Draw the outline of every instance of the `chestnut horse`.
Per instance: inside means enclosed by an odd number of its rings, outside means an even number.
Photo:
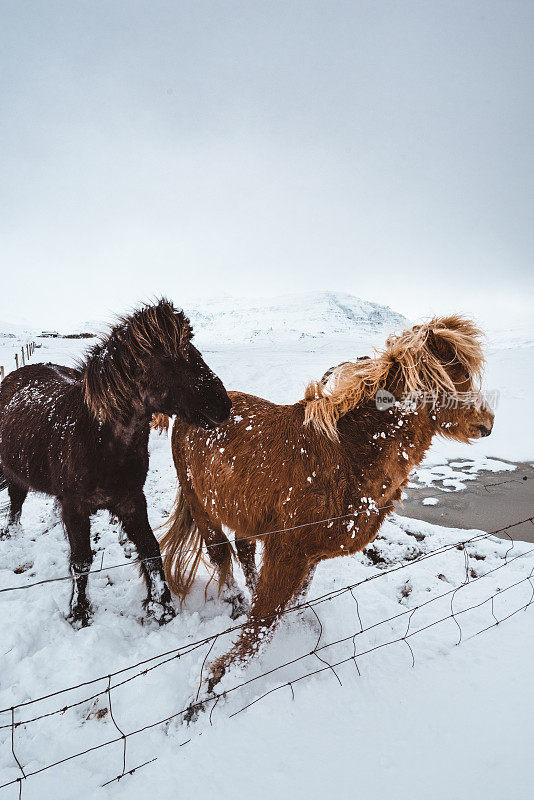
[[[231,572],[233,548],[223,532],[223,525],[235,531],[235,545],[253,600],[250,615],[231,651],[214,661],[207,684],[210,692],[231,663],[244,663],[259,651],[275,628],[284,609],[303,595],[320,560],[358,552],[375,539],[381,523],[399,497],[412,469],[421,462],[435,434],[464,442],[490,434],[494,417],[479,391],[483,362],[480,331],[470,320],[457,316],[434,319],[388,339],[385,349],[368,358],[342,364],[320,381],[309,384],[304,399],[293,405],[278,405],[244,393],[230,392],[233,406],[229,422],[208,433],[177,420],[172,430],[172,452],[180,484],[175,511],[161,542],[167,579],[172,590],[183,598],[191,586],[204,542],[218,573],[220,587],[233,593],[237,610],[243,599],[237,594]],[[255,540],[263,542],[263,559],[260,574],[256,579]]]
[[[77,369],[51,364],[28,365],[10,373],[0,385],[0,488],[8,487],[10,502],[9,521],[0,538],[9,536],[19,523],[23,503],[30,488],[58,498],[70,546],[70,560],[73,582],[69,620],[78,627],[89,624],[91,613],[85,590],[92,559],[89,516],[99,509],[107,509],[119,519],[127,536],[136,546],[149,594],[144,604],[148,613],[162,623],[174,616],[170,593],[165,581],[158,544],[149,524],[143,487],[147,476],[149,427],[153,411],[176,415],[187,423],[209,429],[228,418],[231,402],[220,380],[214,375],[191,342],[192,329],[186,316],[165,299],[124,318],[89,353]]]

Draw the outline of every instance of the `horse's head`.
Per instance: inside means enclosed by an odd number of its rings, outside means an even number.
[[[464,442],[490,435],[493,426],[494,414],[480,389],[480,384],[484,361],[481,344],[482,333],[471,321],[460,316],[432,319],[424,325],[414,327],[409,334],[413,334],[415,340],[419,339],[421,347],[416,360],[417,378],[420,385],[419,391],[423,407],[427,409],[431,421],[437,425],[437,432],[442,436]],[[394,348],[399,345],[395,341]]]
[[[145,405],[150,412],[159,412],[170,416],[176,415],[190,424],[210,429],[228,420],[232,403],[221,381],[208,366],[191,340],[193,334],[189,319],[180,311],[176,311],[168,301],[161,301],[154,309],[154,322],[152,326],[152,341],[140,361],[141,370],[140,385]]]
[[[210,369],[192,343],[192,328],[184,313],[176,310],[170,302],[162,300],[156,304],[143,307],[127,317],[123,317],[107,337],[95,346],[82,366],[85,398],[89,407],[96,416],[103,420],[130,414],[136,403],[148,414],[159,413],[178,416],[188,423],[210,429],[228,419],[231,407],[231,402],[220,379]]]
[[[383,350],[378,350],[374,358],[362,357],[353,362],[345,362],[329,370],[320,381],[313,381],[308,385],[304,399],[305,411],[305,424],[311,423],[333,440],[338,439],[337,420],[356,407],[366,402],[377,402],[377,392],[384,390],[391,401],[401,403],[421,415],[420,420],[426,419],[432,432],[465,442],[491,434],[493,422],[493,413],[479,390],[484,361],[481,343],[482,333],[471,320],[457,315],[436,318],[389,337]]]
[[[480,389],[476,387],[472,377],[466,369],[454,359],[446,365],[454,387],[449,391],[441,391],[430,411],[431,416],[437,424],[439,435],[459,441],[467,443],[473,440],[489,436],[492,431],[494,420],[494,413]]]
[[[228,419],[232,403],[221,381],[206,364],[201,355],[191,342],[187,340],[179,354],[155,354],[145,363],[142,378],[143,393],[147,407],[151,411],[164,413],[169,416],[176,415],[188,423],[210,429],[224,422]]]
[[[460,394],[457,398],[451,396],[450,402],[455,404],[450,407],[441,407],[439,403],[435,406],[435,415],[439,434],[445,437],[468,443],[473,440],[489,436],[493,430],[494,414],[481,393],[467,392],[464,396]]]

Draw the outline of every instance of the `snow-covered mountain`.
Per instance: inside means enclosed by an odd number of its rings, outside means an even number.
[[[382,339],[392,331],[410,324],[406,318],[388,307],[367,301],[345,293],[323,291],[319,292],[307,292],[264,298],[252,298],[228,296],[204,299],[184,304],[184,309],[194,326],[196,342],[204,346],[252,344],[293,343],[356,336],[360,339]],[[109,321],[92,319],[59,331],[61,335],[88,332],[99,334],[109,329]],[[34,336],[42,331],[34,326],[0,321],[0,335]]]
[[[28,341],[35,336],[36,331],[30,323],[20,322],[14,322],[7,320],[0,320],[0,338],[16,338],[22,341]]]
[[[256,344],[287,343],[355,336],[369,338],[379,334],[385,335],[396,329],[409,325],[408,319],[388,307],[366,301],[349,294],[325,291],[293,294],[259,299],[229,297],[205,300],[197,304],[184,305],[195,330],[196,340],[201,344]]]

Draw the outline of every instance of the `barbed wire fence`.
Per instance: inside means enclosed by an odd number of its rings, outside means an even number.
[[[534,522],[534,515],[498,529],[442,545],[421,555],[377,572],[351,584],[336,588],[315,598],[298,603],[284,610],[283,615],[310,609],[319,623],[319,634],[313,648],[298,656],[250,678],[241,681],[223,692],[200,699],[204,667],[217,641],[224,636],[234,634],[245,626],[246,622],[229,627],[220,632],[174,648],[108,673],[5,708],[0,709],[0,719],[6,718],[0,729],[9,732],[7,740],[18,776],[0,785],[0,789],[16,786],[21,799],[25,782],[32,777],[117,743],[122,743],[121,771],[103,785],[118,781],[155,761],[157,756],[127,769],[128,742],[135,736],[175,720],[192,718],[199,711],[208,712],[211,724],[214,711],[221,700],[288,667],[304,662],[311,657],[321,664],[290,680],[284,680],[244,704],[228,716],[234,717],[274,693],[285,689],[290,700],[295,698],[295,685],[313,676],[330,671],[339,685],[343,685],[338,668],[352,662],[360,676],[359,660],[380,649],[403,643],[410,653],[411,665],[415,666],[414,638],[427,630],[452,620],[458,628],[458,645],[463,641],[462,619],[468,612],[488,605],[493,621],[467,638],[478,636],[530,607],[534,602],[534,564],[528,574],[504,588],[498,588],[482,600],[460,608],[455,608],[455,600],[461,590],[509,568],[512,564],[533,554],[534,547],[511,557],[515,543],[509,531],[521,525]],[[193,702],[165,717],[128,731],[122,729],[114,714],[112,696],[115,690],[192,653],[207,647],[200,671],[198,692]],[[25,768],[17,751],[17,730],[98,699],[107,698],[110,720],[117,735],[105,741],[34,769]],[[446,591],[389,617],[365,626],[362,621],[357,593],[364,585],[453,550],[461,552],[464,563],[463,580]],[[323,643],[323,627],[315,608],[345,596],[354,603],[354,631],[334,641]],[[510,543],[499,565],[481,574],[472,576],[470,546],[497,536],[508,538]],[[404,632],[365,649],[357,651],[357,641],[369,632],[407,618]],[[529,588],[528,598],[506,615],[498,617],[495,612],[495,599],[522,585]],[[26,709],[53,698],[64,698],[70,693],[89,686],[96,688],[88,696],[70,703],[63,703],[50,711],[33,715],[25,713]],[[449,601],[448,612],[416,628],[413,621],[416,613],[445,598]],[[327,661],[329,649],[348,644],[352,651],[333,661]],[[0,590],[11,591],[71,578],[66,576]],[[181,742],[180,747],[191,741],[191,737]],[[272,535],[282,531],[268,531],[264,535]],[[266,618],[257,622],[269,622],[273,618]],[[116,568],[125,564],[117,564],[105,569]],[[312,524],[320,524],[331,520],[322,520]]]
[[[265,532],[246,537],[241,537],[239,541],[245,541],[251,539],[261,539],[269,536],[298,530],[315,525],[320,525],[339,520],[352,518],[361,514],[367,514],[367,510],[362,512],[347,514],[335,517],[312,521],[289,527]],[[82,577],[107,572],[124,567],[138,565],[160,559],[159,556],[141,559],[137,558],[103,566],[104,550],[100,550],[101,562],[99,567],[85,571],[77,572],[77,576]],[[30,589],[37,586],[66,581],[72,581],[72,573],[39,580],[14,586],[0,588],[0,594]],[[522,483],[532,479],[527,476],[522,476],[502,481],[478,485],[487,491],[491,488],[515,482]],[[183,551],[184,555],[227,545],[225,541],[210,544],[206,544]],[[530,517],[524,520],[493,533],[481,534],[483,537],[503,533],[510,527],[516,527],[532,521]],[[389,504],[385,506],[373,509],[374,512],[385,510],[392,510],[399,506],[395,504]],[[56,523],[46,528],[41,534],[47,533],[60,523],[59,519]],[[462,490],[462,494],[466,494],[473,490]],[[234,541],[229,542],[234,546]]]

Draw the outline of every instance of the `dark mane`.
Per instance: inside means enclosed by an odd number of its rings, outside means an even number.
[[[183,312],[175,309],[171,302],[162,297],[155,305],[144,305],[128,316],[121,317],[108,335],[104,336],[90,350],[78,367],[82,374],[85,401],[94,416],[101,420],[106,420],[116,415],[120,416],[129,410],[131,394],[130,388],[142,360],[151,354],[172,357],[183,356],[193,334],[189,320]]]

